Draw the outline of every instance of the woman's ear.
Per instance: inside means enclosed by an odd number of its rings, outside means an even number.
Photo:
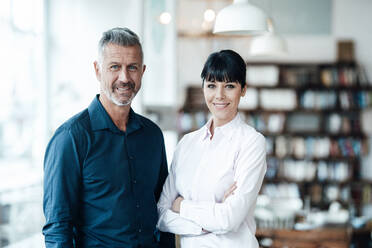
[[[245,85],[242,89],[241,93],[241,97],[245,96],[247,88],[247,84],[245,84]]]

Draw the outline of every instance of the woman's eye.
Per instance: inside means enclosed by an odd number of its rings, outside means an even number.
[[[235,88],[235,85],[231,84],[227,84],[226,87],[227,88],[231,89]]]
[[[210,89],[215,88],[215,85],[213,84],[209,84],[208,83],[207,88],[212,88]]]

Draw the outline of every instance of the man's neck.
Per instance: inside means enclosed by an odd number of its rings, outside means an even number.
[[[127,124],[129,117],[130,108],[130,104],[123,106],[119,106],[115,104],[106,97],[101,93],[99,97],[99,100],[114,123],[120,130],[125,132]]]

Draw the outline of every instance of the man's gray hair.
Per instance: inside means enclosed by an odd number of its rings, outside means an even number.
[[[139,39],[138,35],[129,29],[127,28],[116,27],[109,30],[103,33],[102,37],[99,42],[98,47],[98,59],[101,63],[102,62],[103,52],[106,45],[110,43],[122,46],[139,46],[140,50],[140,55],[143,62],[143,55],[142,46]]]

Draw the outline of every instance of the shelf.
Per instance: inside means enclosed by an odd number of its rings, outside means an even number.
[[[346,201],[341,199],[336,199],[334,200],[329,200],[322,202],[311,202],[312,207],[319,208],[319,209],[328,210],[330,205],[333,201],[335,201],[339,202],[342,206],[343,208],[347,208],[348,205],[352,203],[350,201]]]
[[[354,62],[343,62],[323,61],[314,62],[300,61],[281,62],[269,61],[256,62],[250,61],[246,61],[246,65],[249,66],[259,66],[274,65],[280,67],[281,69],[285,69],[289,68],[293,69],[297,68],[310,67],[324,68],[335,67],[335,68],[342,67],[355,67],[358,65]]]
[[[278,133],[274,133],[265,131],[259,131],[265,136],[270,136],[274,137],[281,136],[288,136],[307,137],[328,137],[334,139],[351,137],[366,138],[366,135],[360,132],[356,132],[342,133],[333,134],[328,132],[320,131],[320,132],[300,131],[294,132],[286,131]]]
[[[265,237],[273,239],[274,243],[278,243],[278,246],[273,246],[275,247],[332,247],[345,248],[349,247],[349,242],[351,238],[351,228],[346,226],[344,227],[339,227],[329,228],[325,227],[303,231],[298,230],[284,229],[260,229],[260,228],[256,230],[256,236],[261,237]]]
[[[200,32],[196,33],[192,32],[178,32],[177,37],[178,35],[178,38],[197,39],[224,39],[239,38],[243,38],[248,39],[248,37],[243,35],[228,35],[214,34],[211,32]]]
[[[360,111],[365,109],[356,108],[350,109],[335,108],[323,109],[314,109],[298,107],[297,108],[291,109],[266,109],[262,108],[250,109],[239,109],[239,111],[247,113],[258,113],[256,114],[265,113],[283,113],[285,114],[298,112],[301,113],[305,113],[314,114],[312,113],[319,114],[328,114],[334,112],[340,114],[346,114],[355,113],[356,111]]]
[[[324,185],[330,185],[334,184],[341,185],[346,185],[351,183],[352,182],[350,179],[341,181],[335,180],[325,180],[321,181],[317,179],[316,178],[308,181],[300,181],[292,179],[284,178],[266,178],[265,176],[265,183],[272,183],[276,184],[285,183],[295,183],[299,185],[315,184]]]
[[[322,161],[329,162],[348,161],[353,163],[354,161],[355,163],[360,161],[360,157],[356,156],[350,157],[352,156],[337,156],[339,157],[330,156],[323,158],[314,158],[309,157],[299,158],[294,156],[290,156],[288,155],[284,157],[280,158],[272,154],[267,154],[267,157],[271,158],[275,158],[279,160],[285,160],[304,161],[311,161],[318,162]],[[371,182],[372,184],[372,179]]]
[[[372,91],[372,85],[364,85],[336,86],[325,86],[318,83],[307,83],[309,84],[299,85],[295,85],[279,84],[274,86],[270,86],[252,85],[247,84],[247,87],[250,88],[260,90],[266,90],[264,89],[270,90],[285,89],[289,89],[299,91],[304,91],[308,90],[317,91],[317,90],[324,91],[342,91],[346,90],[351,91]]]
[[[331,134],[327,132],[305,132],[307,131],[299,132],[290,132],[286,131],[286,132],[275,133],[256,130],[259,132],[263,135],[267,137],[289,136],[294,137],[328,137],[332,139],[347,138],[353,137],[353,138],[357,137],[358,138],[365,139],[366,135],[360,132],[343,133],[335,134]],[[196,129],[191,129],[193,130],[180,131],[181,134],[184,135],[191,132],[198,130]]]
[[[200,107],[194,106],[186,106],[181,109],[180,112],[192,113],[199,112],[203,112],[208,113],[209,111],[206,105],[202,105],[204,106],[198,106]]]
[[[364,186],[364,184],[371,185],[372,185],[372,178],[371,180],[361,179],[357,181],[353,181],[352,184],[357,185],[363,184]]]

